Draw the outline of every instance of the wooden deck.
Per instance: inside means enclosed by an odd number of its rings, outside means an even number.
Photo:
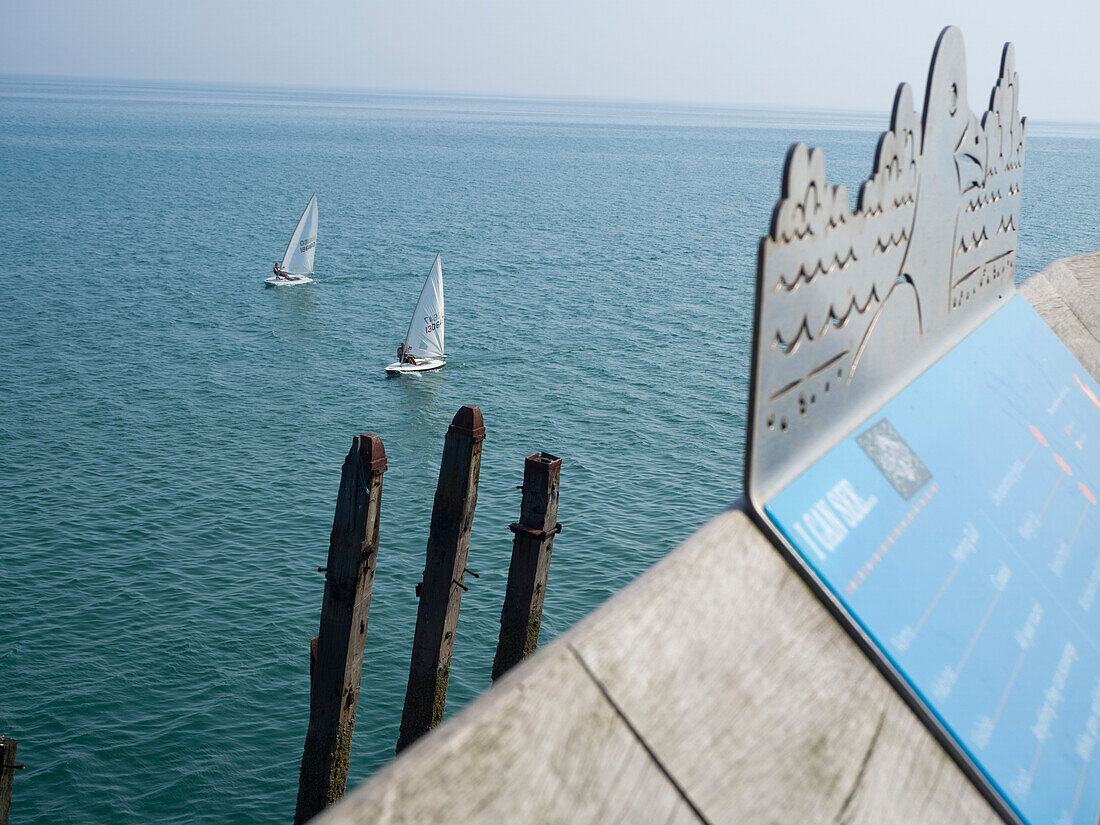
[[[510,672],[460,714],[423,739],[314,822],[320,825],[407,823],[790,823],[999,823],[993,810],[875,667],[738,507],[720,514],[592,615]],[[1055,262],[1025,283],[1022,292],[1088,370],[1100,381],[1100,253]]]

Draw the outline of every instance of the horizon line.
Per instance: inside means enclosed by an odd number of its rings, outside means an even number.
[[[231,89],[256,89],[329,92],[333,93],[436,98],[457,98],[510,101],[645,104],[660,106],[693,107],[722,110],[746,110],[837,113],[845,114],[876,115],[881,113],[871,108],[862,109],[810,107],[776,104],[765,105],[731,102],[684,100],[638,97],[606,97],[602,96],[546,93],[514,93],[465,90],[442,90],[389,87],[349,86],[335,86],[320,84],[298,84],[252,81],[209,80],[168,78],[141,78],[99,75],[29,74],[0,71],[0,80],[45,81],[75,83],[158,85],[170,88]]]
[[[604,97],[600,96],[544,93],[520,93],[342,86],[332,86],[321,84],[295,84],[254,81],[209,80],[168,78],[143,78],[95,75],[29,74],[0,71],[0,82],[13,81],[49,83],[154,86],[177,90],[195,89],[212,90],[260,90],[327,93],[434,99],[446,98],[470,100],[571,103],[690,109],[718,112],[754,111],[774,113],[823,114],[883,118],[888,122],[890,115],[882,109],[812,107],[786,104],[756,104],[721,101],[678,100],[638,97]],[[1036,118],[1025,115],[1026,120],[1037,125],[1100,126],[1100,120],[1071,120]]]

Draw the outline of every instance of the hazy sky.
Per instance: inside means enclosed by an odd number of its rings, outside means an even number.
[[[961,26],[967,47],[971,107],[984,110],[1004,40],[1016,42],[1024,113],[1035,118],[1100,122],[1100,86],[1096,45],[1100,30],[1100,0],[1003,0],[997,3],[962,0],[835,0],[821,3],[726,0],[486,0],[479,2],[432,0],[341,0],[252,2],[248,0],[0,0],[0,73],[11,74],[303,85],[519,95],[548,95],[888,111],[897,81],[911,81],[919,100],[936,34],[946,23]]]

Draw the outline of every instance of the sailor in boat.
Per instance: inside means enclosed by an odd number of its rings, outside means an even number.
[[[277,278],[285,280],[289,280],[290,278],[289,274],[285,273],[280,269],[280,265],[276,263],[273,269],[274,273]]]
[[[398,357],[399,363],[415,365],[418,363],[411,351],[411,349],[406,347],[403,341],[398,348]]]

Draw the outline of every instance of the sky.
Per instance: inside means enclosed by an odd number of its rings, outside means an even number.
[[[1023,114],[1042,120],[1100,122],[1100,85],[1096,54],[1100,0],[908,0],[832,0],[828,2],[791,2],[787,0],[481,0],[314,0],[0,0],[0,74],[325,87],[329,88],[662,101],[721,105],[888,111],[898,82],[909,81],[920,99],[935,38],[945,24],[960,26],[967,47],[970,107],[981,112],[997,74],[1001,47],[1007,39],[1015,42]]]

